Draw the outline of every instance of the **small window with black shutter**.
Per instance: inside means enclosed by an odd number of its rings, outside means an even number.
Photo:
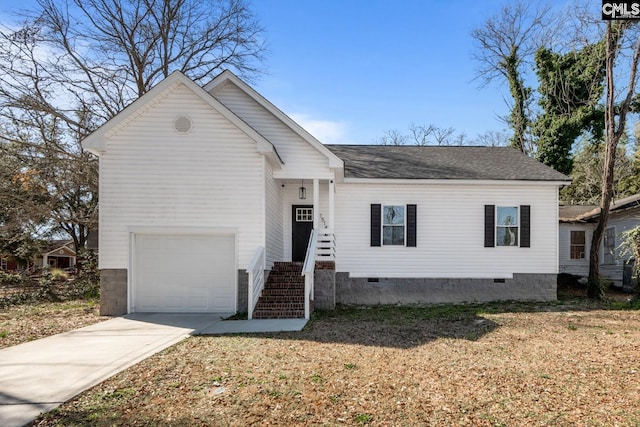
[[[417,207],[415,204],[401,205],[393,205],[371,204],[371,246],[375,247],[382,246],[398,246],[417,247],[416,237],[417,233]]]
[[[485,232],[484,247],[490,247],[501,246],[530,247],[530,229],[531,225],[530,216],[530,205],[510,206],[505,206],[485,205],[485,211],[484,234]]]

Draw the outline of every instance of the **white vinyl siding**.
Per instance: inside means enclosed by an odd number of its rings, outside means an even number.
[[[460,185],[396,184],[338,184],[336,192],[336,232],[337,272],[350,272],[353,276],[366,277],[430,277],[489,278],[510,277],[514,273],[558,273],[557,185],[465,185],[461,181]],[[391,200],[399,204],[417,204],[417,247],[392,246],[370,247],[370,223],[367,219],[371,204],[384,204]],[[488,204],[499,206],[531,205],[531,248],[484,247],[484,207]]]
[[[100,268],[129,268],[129,235],[131,226],[166,227],[210,227],[234,229],[238,238],[237,261],[241,269],[249,263],[257,247],[264,245],[265,180],[262,156],[256,152],[256,143],[210,106],[183,85],[178,85],[108,139],[107,151],[100,158]],[[173,127],[175,117],[183,115],[189,116],[194,125],[187,135],[178,134]]]
[[[305,178],[322,177],[327,178],[332,174],[328,167],[328,159],[305,141],[288,127],[231,82],[213,92],[215,97],[273,144],[284,163],[282,170],[273,172],[277,178]]]
[[[283,260],[283,253],[284,249],[283,240],[283,189],[281,184],[277,181],[273,179],[273,173],[271,168],[267,163],[266,168],[265,191],[266,212],[265,221],[266,227],[265,232],[266,240],[265,244],[267,269],[271,268],[274,262]]]

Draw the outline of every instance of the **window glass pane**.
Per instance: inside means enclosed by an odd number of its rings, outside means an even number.
[[[383,245],[404,245],[404,226],[383,226]]]
[[[610,263],[615,262],[616,257],[615,254],[615,245],[616,247],[615,238],[615,227],[610,227],[605,230],[604,243],[603,242],[604,250],[604,263]]]
[[[518,225],[518,207],[497,207],[497,225],[503,226]]]
[[[585,258],[585,231],[576,230],[578,231],[571,231],[570,255],[570,259],[576,259],[576,260]]]
[[[584,244],[585,242],[585,232],[583,231],[571,231],[571,244]]]
[[[518,246],[518,227],[497,227],[497,246]]]
[[[383,215],[383,225],[390,225],[395,224],[404,225],[404,206],[384,206]]]

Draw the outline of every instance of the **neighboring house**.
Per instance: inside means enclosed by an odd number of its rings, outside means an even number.
[[[613,282],[614,286],[630,287],[630,273],[631,266],[628,262],[632,254],[624,254],[620,246],[622,233],[630,229],[640,225],[640,193],[632,196],[613,201],[610,208],[610,214],[600,249],[600,272],[603,277]],[[585,206],[567,205],[560,207],[560,233],[559,237],[560,247],[559,259],[560,265],[560,272],[587,277],[589,269],[589,255],[593,233],[600,213],[600,208],[596,206]]]
[[[72,269],[76,266],[76,253],[73,242],[72,240],[53,240],[55,241],[50,241],[43,251],[40,257],[36,259],[35,266],[38,267],[42,267],[47,266],[51,268]]]
[[[17,262],[14,257],[7,255],[0,257],[0,269],[7,271],[22,271],[31,267],[41,268],[44,266],[48,266],[52,268],[71,269],[75,267],[76,263],[76,254],[72,240],[54,240],[48,242],[41,254],[37,256],[34,260],[30,261],[28,267],[25,262]]]
[[[0,256],[0,270],[13,272],[18,271],[23,271],[26,267],[25,263],[20,262],[10,255],[5,254]]]
[[[84,140],[83,146],[100,157],[99,261],[101,272],[101,313],[153,312],[254,312],[254,302],[269,301],[290,315],[298,291],[280,289],[304,276],[304,315],[309,315],[309,299],[314,299],[315,308],[331,308],[337,303],[352,304],[421,303],[525,299],[555,300],[558,268],[558,188],[569,183],[569,178],[508,147],[325,146],[231,72],[225,71],[202,89],[177,71]],[[258,301],[266,277],[267,286]]]

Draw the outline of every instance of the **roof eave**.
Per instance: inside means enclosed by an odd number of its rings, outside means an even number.
[[[345,176],[344,183],[391,184],[422,184],[445,185],[538,185],[561,186],[567,185],[571,181],[559,180],[508,180],[486,179],[439,179],[417,178],[387,178],[373,177],[369,178],[361,177],[353,177]]]

